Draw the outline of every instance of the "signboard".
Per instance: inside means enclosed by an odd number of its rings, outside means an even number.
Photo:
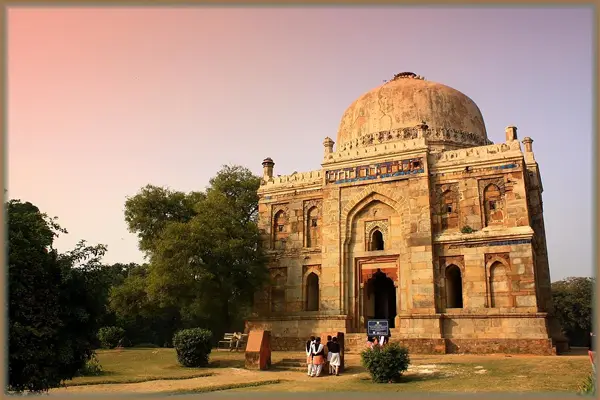
[[[380,320],[367,320],[367,336],[384,336],[389,337],[389,320],[384,320],[378,319]]]

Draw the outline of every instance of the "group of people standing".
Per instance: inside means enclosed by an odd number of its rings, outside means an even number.
[[[323,365],[327,363],[329,366],[329,375],[334,375],[339,376],[339,368],[341,364],[340,347],[337,337],[327,336],[327,342],[325,346],[321,343],[321,338],[312,336],[306,343],[306,350],[308,370],[308,377],[317,377],[321,375]]]

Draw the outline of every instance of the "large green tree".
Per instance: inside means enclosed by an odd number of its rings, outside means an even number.
[[[126,201],[126,218],[130,231],[136,233],[140,240],[140,248],[146,252],[150,260],[147,276],[126,283],[130,288],[116,288],[113,292],[113,303],[116,307],[118,295],[125,299],[125,294],[143,299],[146,306],[154,310],[178,310],[182,327],[193,326],[206,326],[217,333],[238,326],[252,301],[253,295],[262,285],[267,277],[265,258],[259,244],[259,234],[257,223],[259,177],[253,175],[248,169],[238,166],[224,166],[211,181],[205,192],[194,192],[187,194],[147,185],[136,195]]]
[[[93,345],[97,328],[97,321],[106,305],[96,297],[97,274],[90,273],[102,267],[100,260],[106,250],[103,245],[89,246],[81,241],[74,250],[61,254],[53,247],[55,238],[66,231],[31,203],[12,200],[5,204],[8,221],[9,307],[9,369],[8,390],[18,392],[24,391],[35,392],[45,391],[76,375],[93,353]]]
[[[552,283],[552,290],[553,302],[556,316],[560,323],[565,334],[569,339],[570,344],[574,346],[584,346],[588,344],[589,338],[589,333],[592,329],[593,309],[593,301],[595,282],[595,278],[585,277],[572,277]]]

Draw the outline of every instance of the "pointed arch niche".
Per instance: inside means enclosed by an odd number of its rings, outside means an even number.
[[[452,309],[462,309],[465,307],[464,282],[464,256],[451,256],[449,257],[440,257],[439,264],[439,271],[437,279],[439,289],[439,302],[442,312]]]
[[[303,212],[304,214],[304,248],[317,248],[321,246],[322,238],[321,227],[322,223],[321,210],[321,200],[309,200],[304,202]]]
[[[319,311],[320,307],[320,289],[321,265],[313,265],[311,266],[304,266],[303,277],[303,307],[304,311]]]
[[[511,268],[509,256],[506,252],[499,254],[486,254],[486,273],[488,292],[488,304],[490,308],[508,308],[513,307],[511,272]]]

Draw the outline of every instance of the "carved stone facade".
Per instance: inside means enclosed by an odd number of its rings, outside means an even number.
[[[338,147],[334,152],[332,139],[326,138],[322,170],[273,177],[273,159],[265,159],[263,182],[259,190],[259,228],[270,258],[271,282],[267,291],[256,294],[254,316],[247,321],[247,329],[264,329],[272,332],[274,349],[301,349],[306,338],[324,332],[345,332],[348,351],[364,340],[367,319],[381,318],[390,320],[393,340],[403,342],[412,352],[516,352],[551,354],[562,351],[566,343],[554,318],[543,218],[541,180],[529,138],[524,138],[525,150],[521,149],[514,126],[507,128],[507,142],[496,144],[489,142],[478,106],[459,92],[408,73],[397,75],[393,80],[359,98],[345,113],[338,134]],[[417,114],[427,120],[415,120]]]

